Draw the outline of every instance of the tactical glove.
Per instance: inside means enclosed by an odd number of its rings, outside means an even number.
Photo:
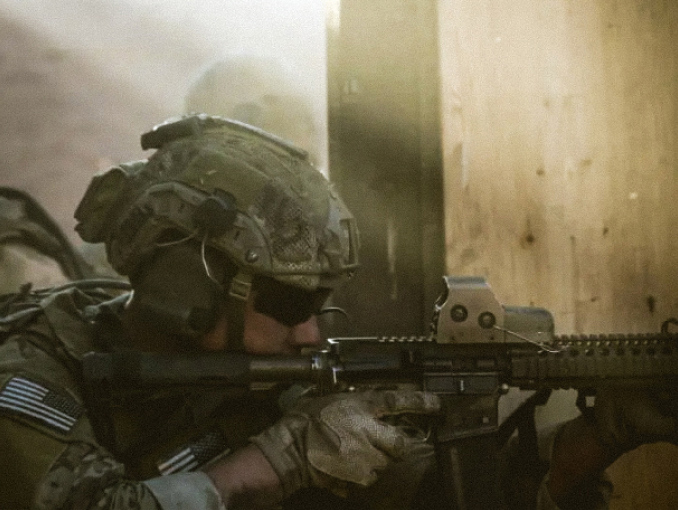
[[[598,435],[601,442],[613,456],[618,456],[643,444],[664,441],[678,444],[678,411],[676,404],[675,395],[666,394],[662,392],[640,389],[617,389],[612,388],[598,390],[594,408],[595,424]]]
[[[440,411],[440,402],[434,394],[400,390],[396,391],[368,391],[300,399],[280,421],[251,440],[261,449],[280,479],[286,497],[301,488],[315,487],[328,489],[340,496],[347,496],[350,486],[367,487],[376,481],[380,472],[395,462],[408,460],[424,451],[425,435],[421,429],[401,424],[391,424],[384,420],[405,415],[432,415]]]

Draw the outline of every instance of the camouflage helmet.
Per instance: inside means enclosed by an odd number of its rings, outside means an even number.
[[[245,274],[269,276],[281,282],[311,291],[334,288],[357,268],[358,235],[355,220],[325,177],[309,163],[306,153],[282,140],[259,129],[239,122],[215,116],[193,115],[168,120],[141,136],[142,149],[158,149],[146,160],[120,165],[94,177],[75,213],[78,224],[76,229],[85,242],[105,242],[109,262],[122,275],[133,275],[166,239],[168,232],[194,238],[223,253]]]

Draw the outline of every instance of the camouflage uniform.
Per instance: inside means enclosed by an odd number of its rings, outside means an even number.
[[[240,446],[249,435],[272,423],[277,416],[274,398],[261,397],[259,404],[252,407],[252,396],[245,405],[242,399],[211,395],[197,401],[195,395],[184,394],[164,396],[136,395],[121,402],[113,418],[117,431],[114,444],[103,446],[98,439],[102,432],[96,425],[101,418],[85,399],[80,372],[81,357],[106,342],[124,346],[126,340],[116,325],[117,314],[126,295],[109,300],[100,292],[86,292],[72,288],[12,305],[2,324],[2,341],[0,347],[0,448],[3,458],[12,459],[12,467],[3,474],[0,492],[0,507],[6,510],[32,508],[44,510],[68,508],[151,509],[164,508],[158,501],[171,505],[166,508],[181,508],[181,498],[189,508],[223,509],[223,503],[208,478],[203,473],[183,474],[180,464],[168,462],[174,452],[193,448],[194,461],[184,466],[193,469],[230,448]],[[161,469],[173,476],[160,479]],[[243,418],[245,406],[248,424]],[[224,407],[229,412],[219,416]]]
[[[0,491],[0,508],[53,510],[65,508],[176,509],[184,508],[223,509],[223,502],[207,477],[199,471],[201,466],[231,450],[245,445],[250,437],[279,419],[278,392],[241,395],[203,395],[202,399],[193,394],[163,396],[134,394],[116,401],[113,419],[116,429],[114,444],[102,444],[106,415],[88,401],[80,374],[82,356],[87,352],[104,348],[124,349],[128,344],[117,323],[120,310],[126,295],[111,298],[100,293],[72,288],[13,304],[1,328],[3,341],[0,346],[0,448],[4,456],[16,459],[14,467],[5,474]],[[291,508],[403,508],[403,501],[411,499],[432,459],[430,448],[416,464],[398,467],[368,490],[359,490],[350,494],[350,501],[344,502],[327,492],[303,491],[284,504]],[[21,395],[32,390],[46,395],[40,401],[18,401]],[[179,452],[191,450],[199,459],[181,466],[185,456],[173,462]],[[37,414],[30,410],[39,407]]]

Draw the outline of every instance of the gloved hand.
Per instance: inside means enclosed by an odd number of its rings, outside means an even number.
[[[678,409],[675,402],[675,395],[654,390],[638,389],[618,389],[611,388],[598,390],[594,408],[595,425],[597,433],[601,442],[611,455],[616,457],[643,444],[664,441],[678,444]]]
[[[280,479],[286,497],[301,488],[310,487],[326,488],[341,496],[346,496],[350,486],[368,487],[377,480],[379,472],[394,462],[407,460],[425,450],[425,433],[410,426],[388,424],[385,419],[405,415],[433,415],[441,409],[439,399],[433,394],[414,391],[399,390],[395,391],[368,391],[300,399],[280,421],[250,440],[261,449]]]

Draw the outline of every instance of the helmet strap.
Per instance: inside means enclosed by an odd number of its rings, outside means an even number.
[[[230,351],[245,352],[244,342],[245,308],[251,290],[252,282],[252,274],[240,271],[232,278],[229,289],[227,302],[228,312],[228,344],[227,349]]]

